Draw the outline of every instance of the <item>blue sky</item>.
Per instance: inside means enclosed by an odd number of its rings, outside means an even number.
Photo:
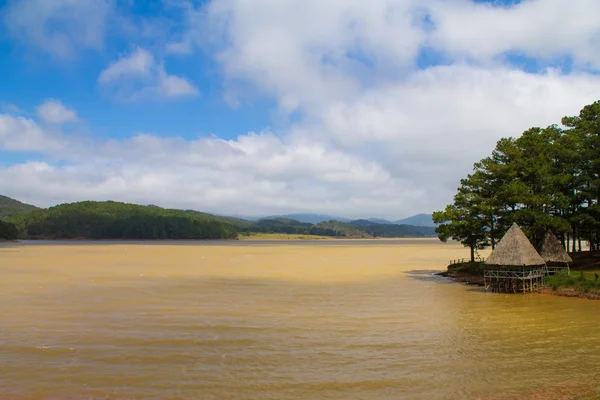
[[[243,215],[259,215],[292,212],[320,212],[352,217],[382,216],[393,219],[441,208],[450,200],[459,181],[477,160],[488,155],[498,138],[517,135],[529,127],[553,124],[599,98],[600,40],[599,3],[589,0],[472,1],[468,0],[396,0],[327,2],[216,0],[203,2],[180,0],[135,1],[131,0],[8,0],[0,3],[0,150],[0,192],[42,206],[87,199],[110,199]]]

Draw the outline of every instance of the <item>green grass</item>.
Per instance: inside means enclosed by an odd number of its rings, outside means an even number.
[[[600,273],[596,271],[571,271],[571,273],[563,272],[559,272],[554,275],[548,276],[545,279],[545,284],[550,287],[555,291],[561,288],[570,288],[585,293],[600,293]]]

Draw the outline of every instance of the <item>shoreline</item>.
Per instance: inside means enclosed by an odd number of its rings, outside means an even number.
[[[546,284],[540,289],[538,293],[544,295],[548,295],[566,297],[593,300],[600,300],[600,293],[594,292],[588,292],[569,286],[561,286],[556,289],[554,289]],[[484,279],[482,275],[468,271],[463,271],[457,270],[456,266],[448,266],[447,270],[435,274],[447,278],[457,283],[461,283],[480,287],[484,287]],[[571,270],[571,273],[581,272],[584,269],[578,269],[576,270]]]
[[[391,238],[385,237],[377,237],[369,238],[359,237],[329,236],[304,235],[286,234],[261,234],[247,236],[241,235],[235,238],[203,239],[156,239],[134,238],[34,238],[11,240],[0,240],[0,243],[14,243],[55,242],[138,242],[151,243],[174,242],[230,242],[241,241],[248,242],[254,241],[258,242],[277,241],[304,241],[308,242],[337,241],[386,241],[409,240],[424,240],[435,239],[432,237],[395,237]]]
[[[447,271],[443,271],[435,274],[435,275],[441,276],[449,279],[455,282],[470,285],[482,287],[484,286],[483,277],[474,274],[464,273],[459,273]]]

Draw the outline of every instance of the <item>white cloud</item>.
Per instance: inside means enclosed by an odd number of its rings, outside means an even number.
[[[151,202],[167,206],[247,214],[257,214],[273,211],[310,210],[316,208],[331,212],[340,212],[340,203],[347,200],[348,190],[359,190],[360,194],[351,200],[355,208],[361,204],[380,205],[384,210],[399,202],[393,198],[393,192],[399,189],[398,184],[378,163],[306,141],[283,141],[269,133],[251,133],[229,141],[213,138],[204,138],[192,141],[175,138],[161,138],[143,133],[125,141],[110,141],[102,143],[70,143],[71,148],[62,152],[56,152],[68,165],[59,167],[48,163],[26,163],[0,169],[0,192],[30,198],[32,188],[44,186],[44,195],[38,195],[37,203],[48,205],[58,202],[88,199],[114,199],[144,203]]]
[[[593,0],[534,0],[524,1],[511,7],[493,7],[485,3],[475,3],[471,1],[462,0],[453,2],[438,1],[430,7],[433,23],[437,26],[429,42],[436,48],[457,58],[468,58],[485,62],[489,62],[495,57],[507,52],[517,52],[536,59],[550,60],[566,56],[574,57],[576,64],[600,69],[600,21],[597,17],[600,13],[600,2]]]
[[[9,0],[7,5],[2,11],[2,18],[9,32],[14,39],[34,46],[58,58],[72,58],[77,50],[89,48],[96,49],[102,49],[107,21],[111,10],[112,1],[106,0]]]
[[[16,115],[25,114],[26,114],[26,112],[16,105],[11,103],[3,103],[0,108],[3,113]]]
[[[107,68],[103,70],[98,78],[98,82],[102,84],[107,84],[124,78],[151,77],[155,62],[153,55],[149,51],[139,48],[130,54],[121,58],[113,63]]]
[[[5,114],[0,114],[0,149],[7,151],[30,152],[43,152],[47,154],[67,146],[60,134],[50,131],[45,131],[33,120],[22,117],[17,117]]]
[[[471,170],[472,163],[489,154],[500,137],[514,136],[530,127],[558,123],[563,115],[573,115],[600,96],[600,76],[584,71],[598,67],[600,19],[594,18],[600,3],[589,1],[530,0],[507,8],[461,0],[386,0],[367,2],[360,0],[330,0],[325,7],[322,1],[216,0],[202,7],[187,6],[186,31],[164,43],[166,53],[185,55],[201,48],[213,55],[221,67],[228,98],[257,91],[275,101],[284,115],[296,111],[293,124],[273,133],[243,133],[236,140],[166,138],[144,133],[127,140],[87,141],[81,138],[66,141],[65,136],[31,120],[1,116],[0,145],[11,151],[30,151],[54,142],[48,154],[67,163],[26,163],[0,169],[0,193],[14,194],[28,200],[38,195],[40,205],[87,199],[111,199],[245,215],[311,211],[359,217],[379,216],[393,218],[439,209],[449,202],[460,179]],[[98,76],[98,84],[118,99],[171,98],[196,95],[198,90],[183,78],[168,74],[152,53],[140,47],[114,62]],[[508,51],[536,59],[540,73],[526,72],[502,58]],[[573,73],[546,68],[564,56],[573,58]],[[441,65],[421,54],[424,48],[435,51]]]
[[[71,122],[75,122],[78,120],[76,111],[63,105],[61,101],[56,99],[49,99],[37,107],[37,111],[40,118],[45,122],[50,124],[54,124],[58,125]]]
[[[143,48],[138,48],[114,62],[101,72],[97,81],[101,85],[120,100],[131,101],[147,98],[175,99],[175,98],[195,96],[199,93],[197,88],[187,80],[181,77],[167,74],[163,66],[157,62],[153,54]]]
[[[217,212],[250,215],[311,211],[358,217],[380,216],[392,219],[441,208],[450,200],[459,179],[469,172],[473,162],[489,154],[498,138],[518,134],[529,127],[559,122],[562,116],[576,114],[582,106],[595,100],[600,90],[600,77],[584,74],[566,76],[552,72],[538,75],[502,68],[489,70],[465,65],[434,68],[414,75],[407,82],[373,88],[361,96],[334,103],[279,137],[269,132],[244,134],[232,141],[212,137],[190,140],[176,137],[164,138],[149,134],[139,134],[127,140],[90,141],[80,138],[59,142],[49,154],[54,158],[66,161],[66,166],[31,163],[0,169],[0,193],[15,194],[27,199],[37,196],[37,203],[46,205],[88,199],[111,199]],[[30,129],[14,128],[4,142],[15,146],[14,136],[18,131],[34,132],[22,140],[22,150],[34,144],[41,150],[57,137],[56,133],[42,129],[30,120],[12,118]],[[44,194],[39,193],[40,184],[44,186]]]

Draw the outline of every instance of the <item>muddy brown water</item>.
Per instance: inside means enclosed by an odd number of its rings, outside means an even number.
[[[0,246],[0,399],[373,399],[600,399],[600,302],[552,296],[486,294],[477,288],[455,283],[430,274],[445,267],[449,259],[469,256],[462,246],[425,239],[420,240],[269,243],[157,243],[97,242],[8,245]]]

